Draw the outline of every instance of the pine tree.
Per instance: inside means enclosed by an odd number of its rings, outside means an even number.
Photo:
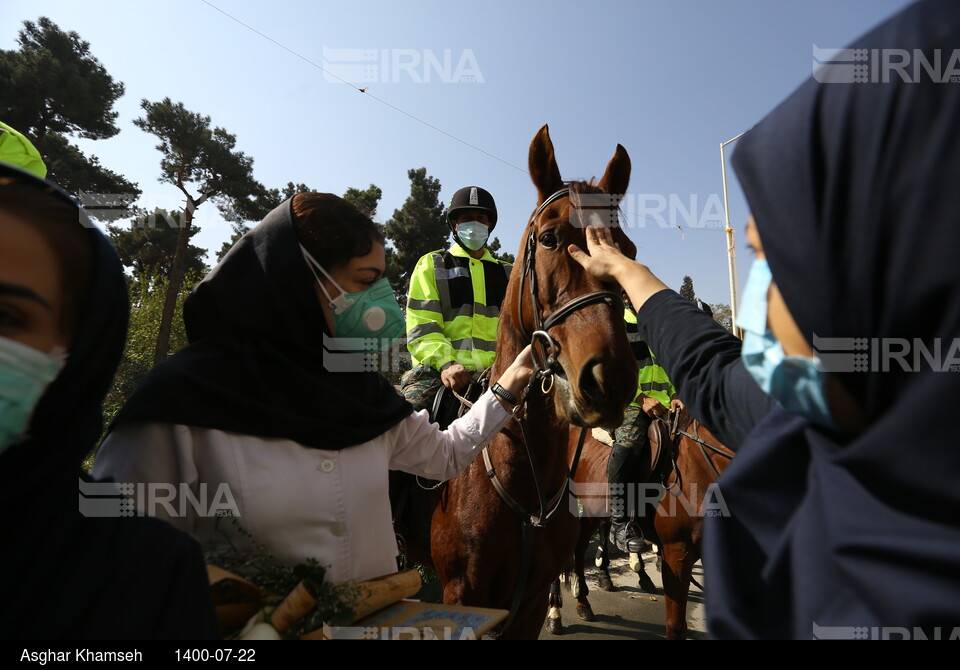
[[[19,50],[0,51],[0,119],[28,137],[40,152],[48,169],[47,178],[79,197],[91,215],[106,220],[115,220],[131,214],[127,208],[141,195],[137,185],[104,167],[95,156],[85,156],[70,140],[71,136],[100,141],[119,134],[114,104],[124,93],[124,85],[114,80],[91,52],[90,45],[75,32],[65,32],[44,16],[35,22],[26,21],[18,36]]]
[[[410,275],[419,259],[426,253],[447,247],[449,234],[444,205],[439,201],[440,181],[427,175],[426,167],[408,170],[408,177],[411,182],[411,192],[401,208],[394,211],[392,218],[385,225],[386,235],[394,248],[387,250],[387,274],[397,296],[406,296]]]
[[[228,203],[230,209],[239,217],[259,214],[269,192],[252,177],[253,159],[236,150],[236,137],[220,127],[211,128],[211,118],[186,110],[182,103],[174,103],[167,98],[156,104],[143,99],[141,105],[145,115],[133,121],[139,128],[156,136],[160,141],[156,148],[162,153],[160,181],[175,185],[185,196],[186,202],[171,270],[154,355],[154,364],[164,361],[168,353],[172,321],[185,270],[185,263],[195,209],[210,199]],[[188,190],[191,184],[196,192]]]
[[[182,226],[183,212],[171,212],[158,208],[153,213],[140,216],[130,221],[127,227],[107,226],[107,232],[124,266],[130,269],[134,277],[148,278],[151,285],[157,284],[159,278],[167,278],[171,273],[179,235]],[[207,250],[190,244],[187,248],[184,264],[185,271],[201,277],[207,272],[204,260]],[[200,230],[195,227],[190,230],[191,239]]]
[[[696,297],[693,285],[693,282],[690,276],[684,276],[682,284],[679,292],[680,296],[692,301],[696,301]]]

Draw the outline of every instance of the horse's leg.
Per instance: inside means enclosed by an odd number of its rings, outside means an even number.
[[[543,630],[546,611],[544,601],[549,601],[550,584],[527,592],[521,603],[513,622],[509,629],[502,632],[499,639],[506,640],[514,639],[527,640],[537,640]]]
[[[576,597],[577,601],[577,613],[580,619],[586,621],[594,621],[595,617],[588,599],[589,588],[585,576],[585,554],[597,523],[592,520],[581,519],[581,530],[575,550],[574,559],[574,570],[577,581]]]
[[[548,602],[548,612],[546,624],[546,631],[554,635],[563,635],[563,628],[561,611],[562,605],[562,597],[560,591],[560,578],[558,577],[550,586]]]
[[[598,546],[596,556],[596,565],[599,570],[598,579],[599,585],[602,590],[610,592],[618,590],[611,578],[609,572],[609,555],[608,550],[609,534],[611,523],[609,516],[601,520],[598,532],[599,536]]]
[[[666,617],[666,639],[685,639],[687,634],[686,607],[692,569],[695,557],[693,549],[685,542],[672,542],[661,545],[663,554],[663,568],[662,572]]]

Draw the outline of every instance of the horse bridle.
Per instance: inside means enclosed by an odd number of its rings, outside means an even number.
[[[537,380],[541,380],[541,390],[545,395],[551,391],[553,377],[560,369],[558,358],[560,347],[547,331],[576,311],[594,304],[605,303],[622,312],[624,308],[621,296],[613,291],[603,290],[589,292],[569,300],[544,319],[538,301],[538,284],[535,265],[536,239],[534,224],[545,209],[555,202],[570,195],[570,188],[563,188],[552,194],[539,205],[530,219],[520,281],[517,291],[517,319],[520,330],[534,347],[534,353],[539,349],[540,357],[533,355],[536,370],[513,411],[514,418],[518,421],[531,468],[540,507],[539,513],[530,513],[517,503],[497,479],[487,447],[482,452],[488,476],[503,501],[521,517],[525,526],[542,527],[552,518],[559,509],[567,488],[567,482],[549,501],[545,501],[540,481],[539,470],[534,453],[529,447],[525,418],[525,405],[531,389]],[[524,324],[522,311],[524,283],[529,284],[535,330],[529,334]],[[586,436],[586,427],[583,426],[573,461],[570,467],[570,478],[575,472]]]
[[[534,452],[530,449],[525,418],[525,405],[534,384],[539,378],[543,394],[549,393],[553,386],[553,376],[561,369],[558,359],[560,348],[548,331],[576,311],[594,304],[605,303],[622,312],[624,308],[621,296],[613,291],[602,290],[589,292],[569,300],[544,319],[538,301],[538,285],[535,263],[535,256],[537,243],[534,226],[538,218],[548,206],[561,199],[570,196],[570,188],[562,188],[547,198],[536,209],[529,223],[521,276],[517,292],[517,323],[524,336],[533,345],[533,358],[536,369],[513,412],[514,418],[518,421],[532,472],[540,508],[538,513],[532,513],[522,507],[509,493],[497,478],[486,446],[482,451],[487,474],[499,497],[521,518],[523,535],[520,576],[509,614],[501,628],[508,628],[518,611],[532,559],[533,528],[542,528],[552,519],[560,508],[568,489],[568,482],[574,477],[586,436],[586,427],[582,428],[574,458],[563,485],[549,501],[544,500],[540,478],[540,473]],[[528,332],[523,321],[523,294],[525,281],[529,286],[535,328],[532,333]]]
[[[624,308],[623,301],[619,294],[608,290],[593,291],[576,297],[563,304],[544,320],[542,316],[538,298],[538,283],[535,264],[535,258],[537,243],[534,226],[538,218],[546,208],[559,200],[570,196],[570,188],[564,188],[557,191],[544,200],[536,209],[528,225],[529,232],[527,238],[524,255],[521,278],[517,292],[517,322],[522,333],[534,346],[534,361],[543,384],[550,380],[550,387],[543,387],[546,393],[552,386],[552,376],[561,369],[558,361],[559,347],[549,333],[550,329],[561,322],[574,312],[590,305],[603,302],[622,312]],[[524,283],[529,284],[534,321],[534,331],[530,334],[524,325],[523,316],[523,295]]]

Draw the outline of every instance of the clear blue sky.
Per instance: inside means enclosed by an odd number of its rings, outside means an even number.
[[[494,193],[501,215],[495,234],[510,252],[518,248],[522,229],[535,204],[536,193],[525,170],[530,140],[541,125],[548,123],[564,178],[600,177],[618,142],[628,150],[634,170],[625,206],[629,235],[638,244],[638,256],[675,290],[686,273],[692,277],[697,294],[709,302],[730,303],[725,237],[723,233],[719,144],[753,125],[812,73],[812,47],[839,48],[909,3],[905,0],[657,0],[577,2],[522,0],[483,2],[341,2],[170,0],[165,2],[6,0],[0,6],[0,49],[13,49],[23,21],[45,16],[91,43],[92,52],[127,90],[116,106],[121,133],[107,141],[79,143],[108,167],[141,185],[143,206],[181,207],[177,189],[157,182],[160,158],[155,139],[133,126],[142,99],[172,98],[238,136],[238,148],[254,158],[255,178],[274,188],[294,180],[334,194],[373,183],[384,189],[377,219],[385,222],[410,193],[406,170],[423,166],[442,183],[445,202],[460,185],[479,184]],[[740,284],[744,283],[751,258],[742,241],[747,208],[731,171],[729,186],[731,222],[736,230]],[[198,209],[198,245],[216,251],[231,232],[210,203]],[[367,94],[334,79],[349,78]],[[473,81],[454,81],[458,73]]]

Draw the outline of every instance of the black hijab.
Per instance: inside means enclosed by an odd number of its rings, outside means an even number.
[[[128,312],[127,293],[120,262],[108,240],[79,212],[93,255],[93,274],[90,291],[70,348],[68,361],[42,397],[31,418],[27,439],[0,453],[0,499],[5,510],[0,570],[0,637],[12,639],[76,639],[213,638],[219,636],[200,548],[195,541],[162,521],[146,518],[97,518],[82,516],[78,504],[80,479],[90,481],[80,466],[99,437],[102,425],[101,405],[111,383],[124,346]],[[61,198],[70,198],[33,176],[0,164],[0,174],[36,184]]]
[[[802,333],[815,348],[866,354],[867,371],[835,373],[866,413],[869,426],[853,438],[833,435],[776,409],[751,435],[721,481],[730,516],[708,520],[705,564],[711,569],[710,632],[722,637],[820,637],[882,634],[881,628],[924,626],[928,635],[940,625],[945,639],[960,622],[960,451],[953,422],[960,402],[960,375],[926,365],[905,372],[895,361],[888,371],[872,371],[884,361],[872,338],[911,345],[910,366],[918,340],[930,347],[939,339],[944,361],[960,338],[960,121],[960,83],[939,83],[911,64],[909,84],[894,71],[888,83],[819,83],[812,78],[742,138],[732,159],[752,210],[773,277]],[[903,49],[916,61],[918,50],[944,70],[960,46],[960,5],[950,0],[929,0],[912,5],[851,45],[855,49]],[[818,343],[816,338],[866,338],[868,350]]]
[[[114,422],[154,421],[210,428],[267,438],[283,438],[314,448],[339,449],[363,443],[387,431],[412,412],[412,406],[377,372],[332,372],[325,367],[322,333],[329,333],[315,289],[316,281],[304,259],[293,222],[292,199],[280,205],[234,245],[217,267],[200,283],[186,301],[183,316],[191,344],[154,369],[142,383]]]

